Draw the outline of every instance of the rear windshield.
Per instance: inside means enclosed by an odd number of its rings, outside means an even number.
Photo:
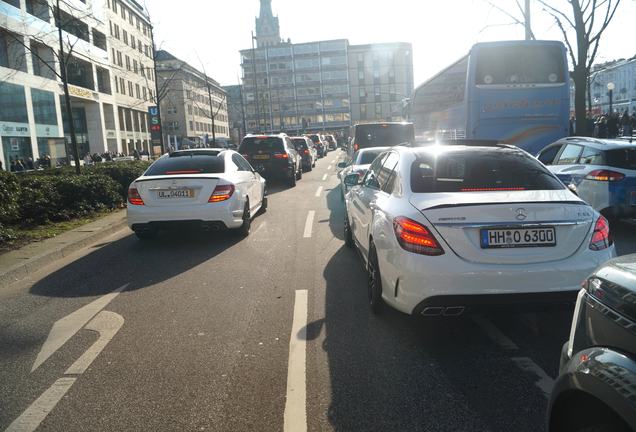
[[[402,143],[414,141],[414,129],[412,124],[365,124],[355,126],[355,143],[361,148],[384,146],[394,146]]]
[[[328,142],[330,143],[334,143],[334,141],[333,137],[329,136],[327,136],[325,137]]]
[[[494,150],[452,151],[436,157],[430,154],[424,153],[419,154],[411,169],[411,183],[412,191],[416,193],[449,192],[504,191],[529,190],[560,190],[566,187],[556,178],[537,160],[517,151],[500,149]]]
[[[183,155],[172,155],[158,160],[150,166],[144,175],[149,176],[175,175],[184,174],[210,174],[225,173],[224,157],[205,155],[181,154]]]
[[[283,151],[284,147],[282,139],[277,137],[245,137],[242,142],[239,149],[239,152],[244,153],[249,153],[257,151]]]
[[[376,159],[379,154],[386,150],[387,149],[379,149],[377,150],[367,150],[363,152],[358,156],[360,157],[355,157],[354,160],[356,160],[356,164],[359,165],[369,165]]]
[[[529,84],[553,84],[565,82],[564,72],[565,70],[563,53],[561,48],[556,46],[537,45],[539,46],[504,46],[482,47],[477,54],[476,83],[477,85]]]
[[[317,144],[318,143],[320,143],[320,139],[318,135],[310,135],[309,137],[313,142]]]
[[[292,140],[295,147],[297,148],[308,149],[306,141],[303,139],[294,139]]]
[[[636,148],[629,148],[625,149],[610,150],[606,152],[607,165],[613,167],[632,170],[636,170]]]

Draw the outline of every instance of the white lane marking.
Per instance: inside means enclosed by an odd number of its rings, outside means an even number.
[[[37,357],[31,370],[33,372],[74,335],[92,318],[107,305],[118,295],[130,285],[127,284],[100,298],[55,322],[44,344]]]
[[[327,169],[327,170],[331,170],[332,169],[332,165],[329,165]]]
[[[308,294],[307,290],[296,290],[295,295],[294,311],[289,349],[286,401],[284,416],[284,432],[303,432],[307,430],[306,404],[306,334],[308,302]]]
[[[120,315],[116,313],[107,311],[102,311],[91,321],[87,324],[86,329],[98,332],[100,335],[98,340],[74,363],[66,370],[65,375],[79,375],[84,373],[95,359],[120,329],[124,323],[124,318]]]
[[[265,227],[267,223],[265,221],[261,223],[255,231],[253,231],[252,236],[255,235]]]
[[[328,174],[324,174],[322,178],[323,181],[327,180],[328,176]]]
[[[315,195],[316,197],[320,197],[323,190],[323,186],[319,186],[317,190]]]
[[[308,212],[308,213],[304,230],[303,238],[311,238],[312,234],[312,230],[314,217],[316,212],[312,210]]]
[[[490,321],[485,318],[481,316],[474,316],[473,319],[476,323],[486,334],[490,339],[502,348],[508,350],[518,350],[518,346],[502,332]]]
[[[15,420],[9,426],[5,432],[31,432],[36,430],[41,423],[68,391],[77,379],[72,377],[66,377],[59,379],[36,400]]]
[[[546,374],[546,372],[531,359],[527,357],[515,357],[511,359],[518,367],[524,371],[534,374],[538,378],[535,382],[535,385],[543,392],[545,397],[549,399],[554,384],[554,380]]]

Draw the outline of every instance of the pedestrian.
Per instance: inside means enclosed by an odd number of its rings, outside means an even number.
[[[25,164],[23,159],[17,159],[16,162],[16,170],[17,172],[21,172],[25,171]]]
[[[608,138],[608,128],[607,121],[606,117],[603,115],[601,116],[600,116],[596,124],[596,137],[599,138]]]
[[[632,136],[632,132],[631,119],[626,109],[621,118],[622,134],[622,136]]]
[[[140,160],[140,154],[139,150],[135,148],[133,151],[133,156],[135,160]]]
[[[610,113],[608,118],[607,119],[607,133],[609,138],[615,138],[618,136],[619,130],[619,121],[618,114],[616,113]]]
[[[571,116],[569,120],[569,134],[570,136],[574,136],[575,134],[575,117],[573,116]]]
[[[34,170],[35,168],[34,162],[32,157],[29,156],[26,161],[26,168],[29,170]]]

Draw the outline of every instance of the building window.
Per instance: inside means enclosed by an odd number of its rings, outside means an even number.
[[[365,105],[361,105],[360,108],[360,115],[361,119],[366,119],[367,115],[367,106]]]
[[[128,44],[128,34],[126,30],[123,30],[123,41],[127,46]]]
[[[27,13],[40,19],[46,22],[50,22],[49,8],[47,2],[44,0],[26,0],[26,7]]]
[[[126,94],[125,87],[125,80],[122,78],[120,78],[120,88],[121,94],[125,95]]]
[[[125,57],[126,63],[126,68],[129,72],[131,69],[130,58],[127,54]]]
[[[57,125],[57,115],[55,103],[55,97],[53,93],[48,91],[45,91],[33,88],[31,91],[31,96],[33,107],[33,111],[36,124],[47,125]]]
[[[142,89],[143,96],[143,100],[146,101],[147,101],[147,89],[148,88],[144,87]]]
[[[26,100],[24,87],[6,82],[0,82],[0,121],[20,123],[28,123]]]
[[[95,29],[92,29],[93,41],[93,45],[105,51],[107,50],[107,48],[106,35],[102,33]]]
[[[97,79],[98,91],[107,94],[111,94],[110,75],[108,70],[104,68],[97,66],[96,69]]]
[[[141,95],[140,88],[139,84],[135,84],[135,91],[136,97],[137,99],[141,99]]]
[[[5,67],[24,72],[27,72],[25,57],[25,50],[23,46],[15,40],[23,37],[0,28],[0,66]]]
[[[131,97],[133,97],[134,93],[133,92],[133,83],[129,81],[128,84],[128,95]]]
[[[122,53],[118,51],[117,54],[117,63],[120,67],[123,66],[122,55]]]
[[[366,91],[366,89],[361,87],[359,90],[359,97],[361,98],[365,98],[367,96]]]
[[[376,104],[375,107],[375,111],[376,117],[381,117],[382,115],[383,110],[382,109],[382,104]]]
[[[34,41],[30,41],[30,49],[32,60],[34,75],[54,80],[56,79],[55,64],[55,56],[52,48]]]
[[[95,89],[95,85],[93,77],[93,68],[91,63],[72,56],[71,56],[68,62],[67,68],[68,82],[71,84],[86,88],[93,90]]]
[[[117,1],[115,0],[111,0],[112,2],[112,10],[116,13],[118,12]]]
[[[365,79],[365,75],[363,70],[359,70],[358,73],[358,80],[363,81]]]
[[[189,121],[189,128],[190,130],[194,130],[194,123],[193,121]]]
[[[136,44],[136,40],[134,36],[132,34],[131,37],[131,46],[134,50],[135,49],[137,48]]]

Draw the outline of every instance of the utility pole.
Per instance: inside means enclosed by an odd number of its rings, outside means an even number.
[[[216,147],[216,143],[215,120],[215,116],[212,97],[212,93],[210,84],[209,79],[204,68],[204,75],[208,94],[210,114],[211,119],[212,123],[212,143],[213,147]]]
[[[67,65],[67,60],[64,53],[64,46],[62,32],[62,23],[60,5],[60,0],[56,0],[56,14],[60,52],[60,69],[64,92],[65,102],[72,148],[76,174],[81,174],[79,151],[76,136],[68,84]]]
[[[155,98],[157,111],[159,119],[162,127],[161,133],[159,136],[161,152],[162,156],[165,152],[164,146],[163,131],[163,126],[161,120],[161,114],[160,99],[159,90],[158,77],[156,65],[156,50],[155,46],[154,33],[152,25],[150,27],[150,32],[152,49],[153,71],[155,87]]]
[[[245,110],[243,98],[243,86],[240,81],[240,77],[239,80],[239,93],[240,97],[242,121],[243,129],[243,134],[246,135],[247,133],[246,121],[245,114]]]
[[[255,45],[254,43],[256,38],[252,31],[251,35],[252,41],[252,58],[253,72],[254,78],[253,76],[255,92],[256,109],[257,129],[256,133],[260,132],[260,112],[259,103],[258,86],[256,74],[256,58]]]
[[[530,0],[525,0],[525,39],[527,40],[531,40],[532,38],[531,21]]]

